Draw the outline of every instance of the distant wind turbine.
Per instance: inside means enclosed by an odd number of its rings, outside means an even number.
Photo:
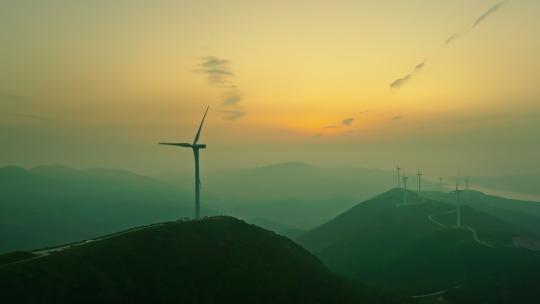
[[[423,175],[420,171],[420,170],[417,171],[418,185],[418,193],[422,192],[421,191],[421,176]]]
[[[398,188],[401,188],[401,177],[400,172],[402,168],[399,167],[399,164],[397,167],[397,180]]]
[[[404,203],[402,204],[406,205],[407,203],[407,184],[408,176],[407,176],[403,173],[404,192]]]
[[[198,144],[198,142],[200,135],[209,107],[207,107],[202,119],[201,123],[196,134],[193,144],[187,143],[158,143],[161,145],[168,145],[181,147],[192,148],[194,154],[195,164],[195,219],[200,219],[200,192],[201,184],[199,176],[199,149],[203,149],[206,148],[206,144]]]
[[[457,222],[456,224],[458,228],[461,227],[461,221],[460,202],[460,193],[464,191],[458,188],[458,183],[460,182],[456,182],[456,187],[454,192],[456,193],[456,205],[457,219],[456,217]]]
[[[440,191],[441,192],[443,192],[444,189],[443,184],[443,178],[441,177],[439,177]]]

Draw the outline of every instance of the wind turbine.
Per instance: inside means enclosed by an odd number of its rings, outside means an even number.
[[[421,176],[423,175],[420,171],[420,170],[417,171],[418,185],[418,193],[422,192],[421,191]]]
[[[397,167],[397,176],[398,188],[401,188],[401,177],[400,172],[402,168],[399,167],[399,164]]]
[[[197,132],[193,143],[158,143],[161,145],[165,145],[176,146],[181,147],[192,148],[194,154],[195,166],[195,219],[200,219],[200,192],[201,184],[199,176],[199,149],[203,149],[206,148],[206,144],[198,144],[198,142],[200,135],[209,107],[207,107]]]
[[[465,190],[466,188],[465,197],[465,201],[468,202],[469,200],[469,182],[470,178],[471,177],[467,176],[465,178]]]
[[[440,191],[441,192],[443,192],[444,188],[443,187],[443,177],[439,177]]]
[[[404,191],[404,203],[402,204],[406,205],[407,203],[407,185],[408,175],[407,177],[404,173],[403,175]]]
[[[458,228],[461,227],[461,222],[460,203],[460,193],[464,191],[463,190],[459,190],[458,186],[458,182],[456,182],[456,187],[454,192],[456,193],[456,203],[457,219],[457,223],[456,223]]]

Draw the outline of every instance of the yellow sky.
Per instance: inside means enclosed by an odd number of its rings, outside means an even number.
[[[84,135],[88,145],[122,141],[138,146],[147,141],[190,137],[205,105],[212,107],[206,136],[208,140],[220,145],[243,143],[261,144],[266,143],[347,143],[359,144],[364,140],[389,142],[398,137],[433,144],[432,137],[456,135],[465,128],[493,139],[503,129],[529,119],[530,113],[538,113],[540,68],[540,2],[533,0],[508,0],[497,11],[488,11],[500,2],[489,0],[465,1],[390,0],[352,1],[50,1],[10,0],[0,3],[0,94],[0,120],[5,127],[1,138],[14,145],[12,151],[1,156],[4,163],[63,162],[60,157],[38,158],[17,152],[27,147],[14,139],[23,136],[31,140],[47,136],[62,144],[69,137]],[[227,60],[226,69],[234,74],[228,80],[235,88],[226,88],[207,82],[208,75],[201,66],[208,56]],[[413,77],[399,89],[390,88],[391,83],[409,74]],[[246,113],[237,119],[224,121],[224,110]],[[237,105],[223,105],[223,99],[232,95],[241,96]],[[104,155],[96,155],[80,165],[95,165]],[[284,149],[276,161],[299,155]],[[454,33],[464,33],[446,46],[442,43]],[[367,164],[375,167],[390,161],[388,157]],[[112,159],[119,158],[119,148],[107,155]],[[146,158],[157,158],[159,151],[145,153]],[[65,155],[76,166],[81,159]],[[332,156],[311,159],[323,163]],[[426,65],[417,72],[412,72],[420,62]],[[35,133],[36,128],[47,130],[46,135]],[[473,23],[487,13],[478,25],[471,29]],[[354,118],[350,125],[341,124],[347,118]],[[17,100],[9,100],[11,95],[22,97]]]

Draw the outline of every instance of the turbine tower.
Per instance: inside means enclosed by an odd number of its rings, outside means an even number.
[[[402,204],[406,205],[407,203],[407,182],[408,178],[404,173],[403,175],[404,191],[404,203]]]
[[[459,229],[461,226],[461,222],[460,203],[460,193],[464,191],[463,190],[459,190],[458,186],[458,182],[456,182],[456,187],[454,192],[456,193],[456,204],[457,220],[456,224]]]
[[[397,167],[397,180],[398,188],[401,188],[401,177],[400,172],[402,168],[399,167],[399,164]]]
[[[201,184],[199,176],[199,150],[206,148],[206,144],[198,144],[198,142],[200,135],[209,107],[207,107],[199,127],[195,136],[194,143],[158,143],[161,145],[165,145],[176,146],[181,147],[192,148],[194,154],[195,166],[195,219],[200,219],[200,192]]]
[[[439,180],[440,192],[443,192],[444,189],[443,184],[443,177],[439,177]]]
[[[422,192],[421,191],[421,176],[423,175],[420,171],[420,170],[417,171],[418,185],[418,193]]]

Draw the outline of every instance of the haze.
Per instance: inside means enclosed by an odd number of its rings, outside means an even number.
[[[397,164],[434,175],[527,173],[540,171],[539,113],[540,43],[540,2],[534,0],[496,1],[487,0],[421,1],[256,1],[14,1],[0,3],[0,143],[0,165],[32,166],[56,162],[76,167],[113,167],[145,172],[192,169],[192,153],[157,146],[158,141],[191,141],[206,104],[212,107],[201,140],[210,148],[204,151],[203,172],[297,160],[324,166],[343,166],[392,168]]]

